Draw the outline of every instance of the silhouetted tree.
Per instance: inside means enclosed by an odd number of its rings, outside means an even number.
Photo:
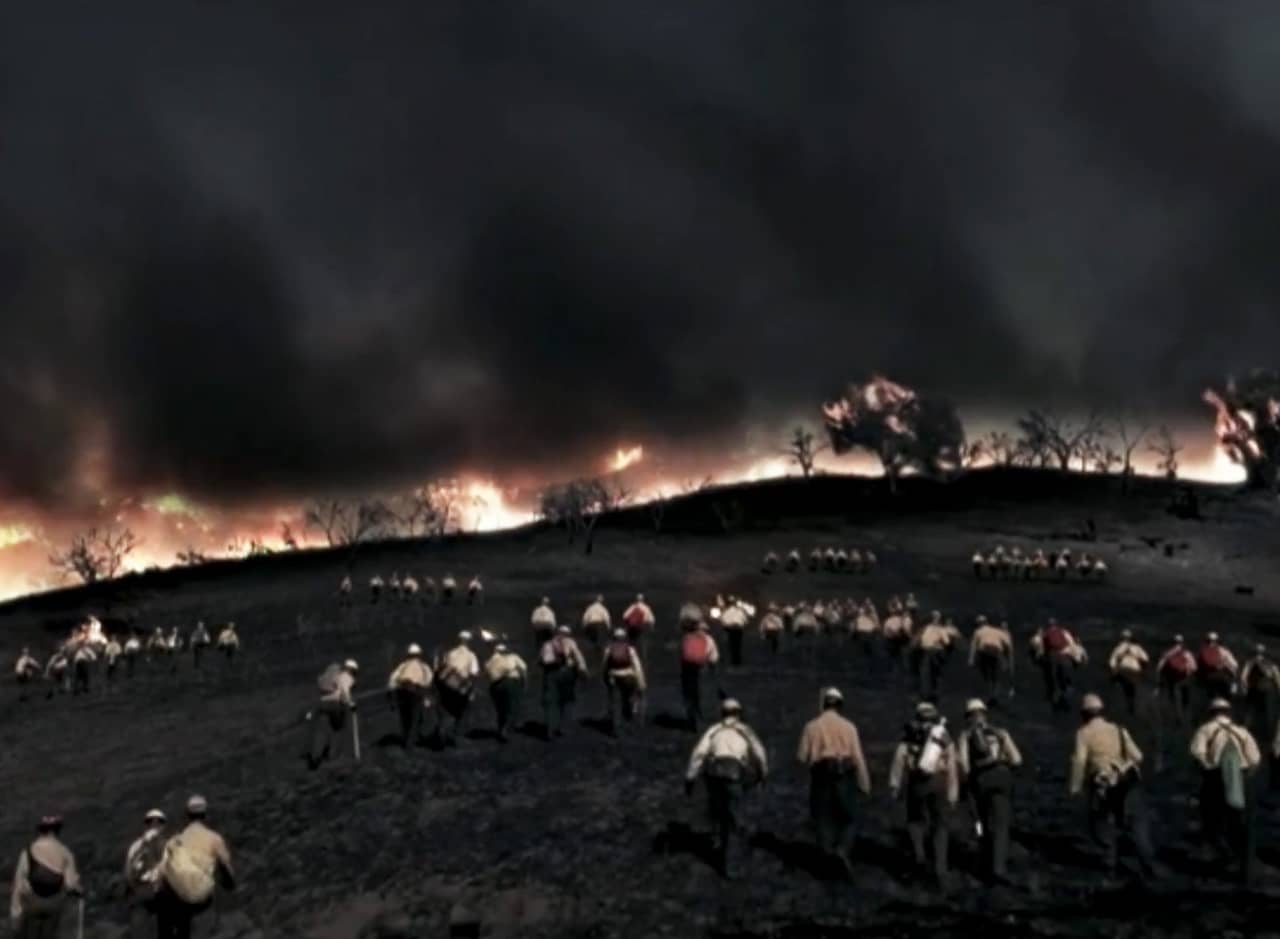
[[[1063,472],[1070,470],[1073,460],[1080,460],[1082,470],[1087,463],[1090,447],[1102,432],[1102,422],[1096,411],[1092,411],[1082,422],[1074,422],[1060,417],[1050,412],[1033,409],[1016,422],[1020,433],[1019,444],[1030,457],[1032,464],[1044,468],[1053,458]]]
[[[1010,466],[1015,465],[1018,456],[1016,442],[1009,433],[1002,431],[991,431],[980,440],[978,444],[981,448],[982,454],[989,457],[994,464],[1000,466]]]
[[[1161,425],[1154,433],[1148,449],[1160,458],[1157,467],[1164,475],[1166,479],[1172,480],[1177,479],[1179,466],[1178,455],[1184,448],[1176,439],[1170,428],[1166,425]]]
[[[585,536],[584,553],[592,554],[594,545],[594,534],[597,523],[602,516],[621,507],[631,495],[620,486],[597,479],[583,479],[550,487],[542,492],[540,499],[540,512],[546,520],[565,529],[571,545],[579,535]]]
[[[284,547],[288,550],[297,550],[299,545],[293,532],[291,526],[288,522],[281,522],[280,539]]]
[[[308,526],[320,529],[324,534],[329,546],[352,546],[388,534],[395,524],[395,516],[386,503],[378,499],[359,500],[327,499],[313,502],[306,507],[304,515]]]
[[[828,444],[817,441],[813,433],[802,427],[796,427],[786,447],[782,452],[800,467],[803,476],[808,479],[813,473],[817,454],[828,448]]]
[[[898,477],[906,470],[937,477],[960,467],[965,440],[963,426],[953,405],[941,399],[921,397],[911,390],[876,376],[865,385],[850,385],[843,398],[823,406],[825,424],[834,454],[843,454],[859,449],[874,453],[880,461],[893,491]]]
[[[54,551],[49,556],[49,562],[56,569],[64,574],[79,577],[82,583],[89,584],[114,578],[123,570],[124,562],[141,542],[129,528],[100,530],[95,527],[82,534],[74,535],[69,546],[63,551]]]
[[[1230,378],[1222,391],[1207,389],[1203,399],[1216,409],[1215,430],[1221,445],[1232,460],[1245,468],[1249,487],[1275,489],[1280,478],[1280,373],[1268,370],[1256,370],[1241,378]]]
[[[1137,449],[1147,438],[1150,429],[1150,425],[1128,415],[1121,413],[1112,418],[1111,425],[1120,444],[1118,451],[1121,459],[1122,489],[1127,492],[1134,472],[1133,455]]]

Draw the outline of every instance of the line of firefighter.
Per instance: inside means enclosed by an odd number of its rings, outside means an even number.
[[[876,553],[870,548],[860,550],[856,547],[848,549],[827,547],[828,548],[815,547],[809,552],[807,568],[811,572],[825,571],[834,572],[869,573],[876,569],[879,562]],[[781,570],[790,573],[797,573],[802,567],[802,558],[799,549],[792,549],[787,555],[785,561],[776,553],[772,551],[767,552],[762,562],[761,573],[772,574]]]
[[[134,631],[122,643],[120,636],[98,633],[91,637],[82,628],[61,644],[44,664],[34,657],[29,646],[23,646],[14,666],[14,676],[19,688],[19,701],[28,701],[32,689],[41,677],[47,684],[46,697],[51,698],[57,693],[86,694],[91,691],[92,676],[100,666],[107,685],[112,685],[123,670],[124,677],[133,677],[140,660],[167,660],[171,672],[177,672],[179,657],[185,646],[190,649],[194,668],[200,670],[205,653],[215,648],[230,664],[239,653],[241,646],[236,624],[232,621],[223,626],[215,640],[203,622],[198,622],[185,641],[178,627],[173,627],[167,634],[158,626],[145,641]]]
[[[438,602],[445,605],[451,604],[458,591],[458,583],[452,573],[447,573],[438,585],[432,576],[425,576],[420,580],[411,573],[403,576],[396,570],[386,580],[379,574],[372,575],[368,582],[368,599],[374,606],[387,597],[409,603],[420,602],[424,604]],[[341,607],[350,607],[354,602],[354,580],[348,572],[340,581],[335,595]],[[484,600],[484,586],[479,574],[475,574],[467,584],[466,598],[469,605],[482,605]]]

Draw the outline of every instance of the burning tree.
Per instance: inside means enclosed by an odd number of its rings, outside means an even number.
[[[1178,443],[1168,425],[1161,425],[1154,433],[1151,443],[1147,449],[1161,458],[1156,466],[1164,475],[1166,479],[1173,480],[1177,479],[1179,465],[1177,455],[1185,448]]]
[[[357,501],[338,499],[325,499],[310,503],[305,509],[304,516],[307,525],[322,530],[329,546],[352,546],[386,534],[395,520],[394,514],[383,501],[375,499]]]
[[[607,483],[598,479],[583,479],[551,487],[543,491],[540,500],[540,510],[543,517],[552,524],[564,527],[571,545],[579,535],[585,536],[584,553],[589,554],[593,551],[595,525],[603,515],[621,508],[630,498],[630,493],[619,485]]]
[[[114,578],[122,571],[125,560],[141,542],[129,528],[101,530],[92,528],[87,532],[73,536],[71,543],[65,551],[54,551],[49,556],[50,565],[65,575],[73,575],[79,577],[82,583],[89,584]]]
[[[1255,370],[1241,379],[1230,378],[1222,391],[1207,389],[1203,394],[1204,401],[1216,409],[1215,431],[1220,444],[1231,459],[1246,469],[1248,486],[1255,488],[1275,489],[1280,478],[1280,373],[1266,370]]]
[[[826,442],[818,442],[814,434],[803,427],[796,427],[787,445],[781,452],[786,455],[800,467],[802,474],[806,479],[813,475],[817,454],[829,448]]]
[[[878,457],[890,482],[891,491],[896,490],[896,480],[905,470],[939,476],[960,467],[965,441],[963,426],[953,406],[947,401],[919,396],[916,392],[878,376],[863,386],[851,384],[842,399],[823,405],[825,424],[834,454],[844,454],[856,449],[870,450]]]

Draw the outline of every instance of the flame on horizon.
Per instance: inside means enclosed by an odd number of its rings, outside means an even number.
[[[638,445],[628,448],[618,448],[609,461],[610,470],[614,472],[622,472],[644,460],[644,451],[643,446]]]

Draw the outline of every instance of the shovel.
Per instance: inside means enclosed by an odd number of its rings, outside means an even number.
[[[351,714],[352,724],[352,732],[354,756],[357,763],[361,761],[360,741],[358,715],[354,710]]]
[[[84,935],[84,924],[85,902],[83,896],[78,898],[77,907],[77,924],[76,935],[77,939],[83,939]]]

